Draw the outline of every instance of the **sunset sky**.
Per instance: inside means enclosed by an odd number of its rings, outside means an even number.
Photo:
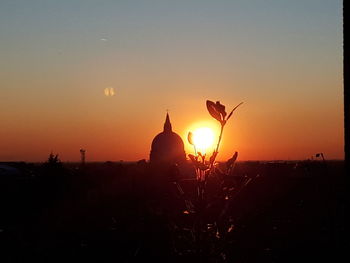
[[[149,158],[150,145],[155,135],[162,131],[167,109],[175,132],[182,136],[188,154],[192,151],[186,140],[188,131],[204,125],[219,130],[219,123],[211,118],[206,108],[205,100],[220,101],[230,111],[234,106],[243,101],[225,128],[219,160],[228,159],[235,151],[239,151],[239,160],[306,159],[319,152],[323,152],[326,159],[344,158],[343,145],[342,0],[215,0],[138,1],[46,0],[0,0],[0,161],[44,161],[50,152],[59,153],[61,161],[77,161],[80,157],[79,148],[86,148],[87,161],[135,161]],[[106,88],[114,90],[114,96],[106,96]]]

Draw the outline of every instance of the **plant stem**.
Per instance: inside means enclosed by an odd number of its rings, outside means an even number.
[[[223,131],[224,127],[225,124],[221,124],[221,129],[219,139],[217,145],[216,152],[218,152],[220,143],[222,138]]]
[[[216,157],[217,154],[219,149],[220,144],[222,137],[223,131],[225,124],[221,124],[221,129],[217,145],[216,150],[214,152],[215,155],[216,153],[215,158],[212,159],[210,165],[210,170],[213,167]]]

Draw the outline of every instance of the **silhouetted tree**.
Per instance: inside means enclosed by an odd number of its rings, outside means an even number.
[[[46,168],[53,169],[61,169],[63,166],[58,154],[55,155],[51,152],[46,163],[44,163],[44,167]]]

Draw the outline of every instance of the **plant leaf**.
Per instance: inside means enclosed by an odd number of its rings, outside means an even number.
[[[189,157],[193,163],[197,162],[197,160],[195,156],[191,154],[188,155]]]
[[[240,103],[235,107],[234,108],[230,113],[227,118],[226,121],[232,116],[233,111],[237,109],[239,106],[243,104],[243,102]]]
[[[225,110],[225,106],[220,103],[220,101],[216,101],[215,108],[221,115],[222,116],[222,120],[224,120],[227,114]]]
[[[214,151],[212,155],[209,160],[211,164],[212,163],[215,161],[215,160],[218,153],[219,152]]]
[[[188,155],[192,162],[195,167],[201,170],[206,170],[210,167],[209,166],[203,163],[199,162],[195,156],[191,154]]]
[[[211,116],[220,122],[222,121],[221,115],[220,112],[218,112],[216,108],[216,104],[213,102],[209,100],[207,100],[206,103],[207,108]]]
[[[236,151],[232,157],[232,158],[229,159],[226,163],[227,168],[233,167],[232,166],[235,162],[238,156],[238,152]]]
[[[198,168],[201,170],[207,170],[209,167],[206,165],[202,163],[197,161],[196,166]]]
[[[188,135],[187,139],[188,137],[188,142],[192,145],[194,145],[193,140],[193,135],[191,131],[190,133],[189,131]]]

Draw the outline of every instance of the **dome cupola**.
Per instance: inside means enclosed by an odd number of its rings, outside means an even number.
[[[152,142],[150,156],[150,162],[160,164],[169,164],[180,163],[186,160],[186,156],[185,158],[184,144],[180,136],[172,131],[172,126],[170,120],[168,112],[166,118],[164,125],[164,130],[155,137]]]

